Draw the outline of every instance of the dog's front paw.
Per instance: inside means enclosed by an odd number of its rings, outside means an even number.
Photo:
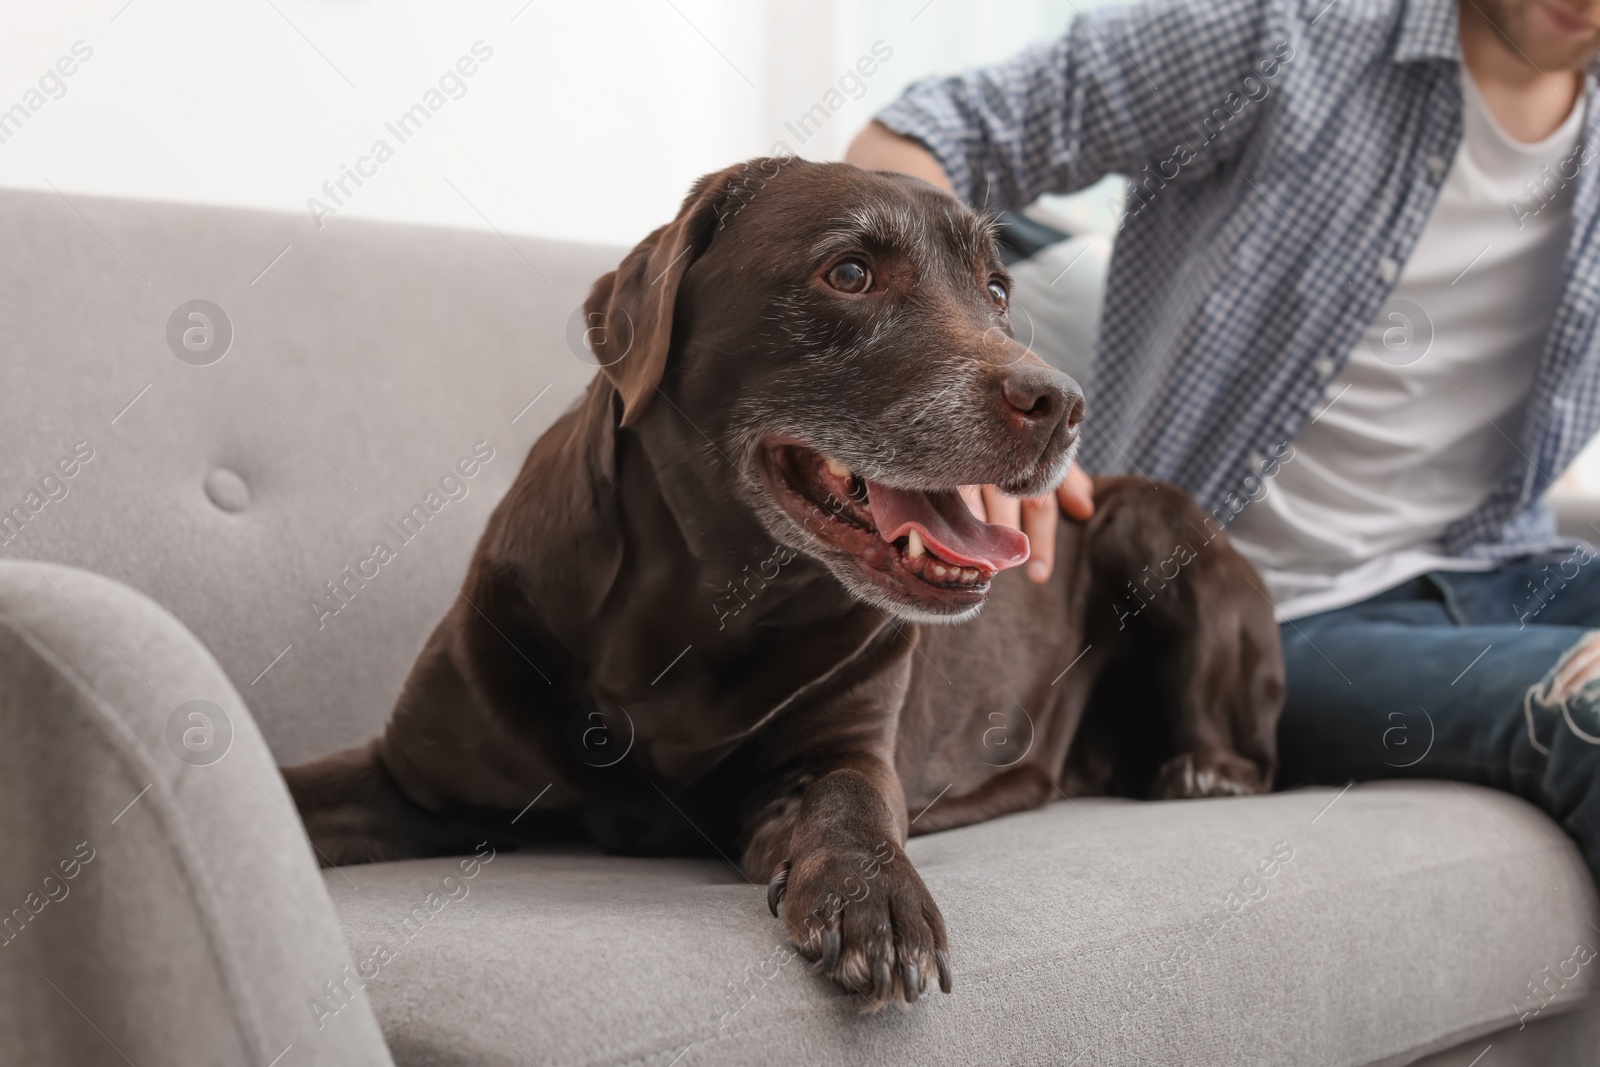
[[[1255,763],[1232,753],[1208,756],[1185,753],[1168,760],[1157,773],[1150,792],[1150,799],[1165,799],[1252,795],[1268,792],[1268,788]]]
[[[774,915],[781,915],[790,939],[802,956],[814,962],[820,973],[866,996],[874,1012],[892,1001],[914,1002],[936,980],[945,994],[952,989],[946,933],[942,916],[930,893],[902,850],[886,840],[874,848],[824,849],[781,863],[769,886],[768,901]]]

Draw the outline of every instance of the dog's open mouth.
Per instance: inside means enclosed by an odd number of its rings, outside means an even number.
[[[789,515],[818,538],[857,558],[872,581],[943,612],[959,612],[984,601],[995,573],[1025,562],[1030,552],[1026,536],[1009,527],[982,522],[972,515],[957,489],[909,490],[889,486],[854,473],[844,464],[810,447],[789,440],[764,445],[763,467],[774,496]]]

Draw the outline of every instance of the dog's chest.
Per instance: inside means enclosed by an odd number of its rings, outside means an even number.
[[[1037,767],[1053,780],[1058,776],[1084,701],[1083,678],[1073,673],[1074,659],[1082,653],[1082,621],[1072,619],[1060,588],[1034,586],[1004,577],[981,616],[956,627],[922,627],[897,734],[896,763],[913,813],[937,797],[959,796],[1026,766]]]

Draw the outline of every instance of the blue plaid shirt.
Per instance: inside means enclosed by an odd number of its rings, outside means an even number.
[[[928,146],[965,200],[996,210],[1027,205],[1040,194],[1074,192],[1113,172],[1130,178],[1130,197],[1109,270],[1082,457],[1090,471],[1136,471],[1175,483],[1223,518],[1229,493],[1242,496],[1325,400],[1326,389],[1379,311],[1421,233],[1463,135],[1456,0],[1151,0],[1138,6],[1078,17],[1064,36],[990,68],[915,83],[877,119]],[[1600,304],[1597,162],[1579,168],[1562,296],[1551,322],[1524,418],[1511,432],[1521,458],[1475,510],[1447,527],[1441,548],[1449,555],[1497,560],[1564,545],[1540,496],[1600,426],[1600,361],[1595,330]],[[1590,69],[1582,144],[1600,144],[1596,76]]]

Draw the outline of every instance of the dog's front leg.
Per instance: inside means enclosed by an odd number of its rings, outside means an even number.
[[[894,1000],[914,1001],[937,980],[944,992],[951,991],[947,936],[940,910],[904,851],[907,823],[903,795],[895,772],[883,756],[858,753],[823,759],[786,794],[764,809],[745,855],[748,869],[770,877],[768,901],[775,915],[781,915],[791,942],[822,974],[866,996],[874,1010]]]

